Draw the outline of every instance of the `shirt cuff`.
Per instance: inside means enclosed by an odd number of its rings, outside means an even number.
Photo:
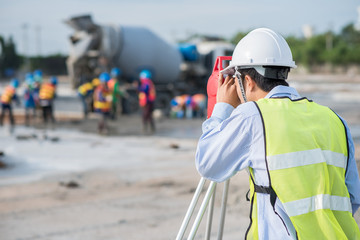
[[[215,104],[211,117],[216,117],[222,120],[224,120],[229,117],[234,109],[235,108],[231,105],[227,103],[221,102]]]

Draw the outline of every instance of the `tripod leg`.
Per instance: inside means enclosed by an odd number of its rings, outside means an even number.
[[[230,179],[224,183],[223,195],[222,200],[221,212],[219,228],[218,235],[218,240],[222,240],[223,234],[224,225],[225,219],[226,209],[228,193]]]
[[[209,240],[211,235],[211,231],[213,215],[214,205],[216,193],[216,185],[215,185],[212,196],[210,200],[208,212],[207,224],[205,238],[207,240]]]
[[[189,235],[188,239],[194,239],[195,236],[204,214],[207,206],[212,195],[214,189],[217,183],[212,181],[209,186],[205,196],[201,205],[198,213],[191,230]]]
[[[189,222],[193,213],[194,209],[196,205],[202,190],[206,179],[202,177],[200,180],[193,197],[188,209],[181,226],[176,238],[176,240],[181,240],[183,237]]]

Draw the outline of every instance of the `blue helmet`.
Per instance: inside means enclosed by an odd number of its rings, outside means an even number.
[[[32,85],[34,82],[35,81],[33,76],[31,75],[30,75],[26,77],[25,81],[27,85]]]
[[[140,73],[139,78],[142,79],[146,79],[144,78],[148,79],[151,79],[152,77],[152,73],[148,70],[142,70]]]
[[[58,80],[57,79],[55,76],[52,76],[50,79],[50,83],[54,85],[57,85]]]
[[[15,88],[19,87],[19,80],[15,78],[13,80],[12,78],[10,85],[11,83],[11,86]]]
[[[99,78],[101,82],[105,83],[109,81],[110,79],[110,75],[106,72],[104,72],[100,74]]]
[[[25,79],[27,79],[29,77],[33,77],[33,74],[30,72],[29,72],[25,74]]]
[[[43,75],[41,70],[38,69],[34,71],[34,76],[42,77],[42,75]]]
[[[112,68],[111,72],[111,76],[113,77],[117,77],[121,75],[121,70],[118,68]]]

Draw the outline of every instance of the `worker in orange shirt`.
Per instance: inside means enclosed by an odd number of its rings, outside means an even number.
[[[148,70],[144,70],[140,72],[140,86],[138,86],[139,96],[139,104],[140,106],[143,110],[143,131],[146,133],[147,129],[149,123],[150,125],[151,134],[155,132],[155,125],[152,114],[153,114],[154,108],[154,104],[156,97],[156,90],[154,85],[151,79],[152,79],[152,75],[150,71]]]
[[[12,127],[15,125],[14,116],[13,117],[12,106],[11,104],[13,99],[14,100],[18,103],[16,104],[20,104],[16,94],[16,89],[17,89],[19,85],[19,81],[16,79],[12,79],[12,80],[9,86],[7,86],[1,96],[1,100],[2,110],[0,116],[0,125],[2,126],[5,113],[6,110],[7,112],[8,110],[10,123]]]

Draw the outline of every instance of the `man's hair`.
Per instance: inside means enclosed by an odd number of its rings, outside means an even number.
[[[284,80],[280,79],[276,79],[268,78],[264,77],[260,74],[253,68],[249,68],[247,69],[241,69],[240,71],[243,76],[248,75],[253,79],[259,88],[266,92],[270,92],[273,88],[280,85],[285,86],[289,86],[289,84]]]

